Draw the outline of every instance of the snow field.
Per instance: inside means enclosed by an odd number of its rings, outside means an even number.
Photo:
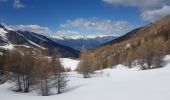
[[[75,72],[69,72],[68,75],[70,81],[69,81],[68,85],[63,93],[59,95],[55,95],[44,97],[37,95],[37,92],[23,93],[16,93],[11,91],[8,83],[6,83],[2,85],[0,85],[0,98],[2,98],[5,100],[57,100],[109,100],[170,100],[170,55],[165,57],[165,61],[166,63],[165,67],[157,69],[147,70],[142,71],[137,68],[133,68],[129,69],[122,65],[118,65],[114,67],[116,68],[110,69],[105,69],[100,71],[96,71],[96,73],[92,78],[86,79],[82,78],[82,75],[78,74]],[[68,59],[61,60],[65,63],[69,62],[68,66],[74,63],[78,61],[72,62]]]

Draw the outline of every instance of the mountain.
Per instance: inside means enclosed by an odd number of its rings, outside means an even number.
[[[135,62],[136,65],[136,63],[140,64],[142,70],[143,69],[160,68],[162,63],[163,63],[162,60],[165,55],[170,53],[170,16],[167,16],[162,19],[153,23],[151,23],[143,27],[137,28],[131,31],[124,35],[97,47],[93,49],[89,49],[84,55],[86,55],[87,59],[93,59],[90,64],[97,70],[99,69],[103,69],[109,67],[119,64],[124,64],[130,67],[132,67]]]
[[[165,38],[166,39],[170,39],[170,16],[167,16],[162,19],[154,23],[151,23],[143,27],[137,28],[131,31],[126,34],[115,39],[101,45],[96,48],[92,49],[93,50],[105,47],[106,46],[108,46],[120,44],[125,44],[121,46],[125,46],[126,44],[136,42],[136,40],[139,40],[137,39],[141,40],[146,37],[151,38],[153,38],[157,36],[161,36]]]
[[[114,45],[114,44],[123,42],[134,39],[139,38],[141,39],[147,36],[149,37],[150,35],[150,38],[154,38],[156,36],[162,36],[166,38],[167,39],[169,39],[170,37],[170,16],[167,16],[162,19],[154,23],[149,24],[143,27],[137,28],[120,37],[111,41],[108,42],[102,45],[103,46],[110,45]]]
[[[80,51],[83,47],[84,48],[89,49],[94,48],[105,43],[117,38],[119,36],[112,36],[103,35],[99,36],[56,36],[58,37],[54,36],[49,37],[54,41],[63,45],[65,45],[73,48]]]
[[[9,44],[9,42],[6,36],[7,30],[4,28],[5,27],[0,24],[0,45],[4,45]]]
[[[73,49],[73,48],[62,45],[56,42],[55,42],[49,38],[47,38],[47,37],[36,33],[25,31],[15,31],[6,29],[3,25],[0,25],[0,45],[3,46],[14,45],[12,46],[21,45],[30,46],[35,48],[42,49],[48,49],[48,51],[52,51],[53,49],[57,49],[62,57],[78,57],[79,55],[79,51]]]

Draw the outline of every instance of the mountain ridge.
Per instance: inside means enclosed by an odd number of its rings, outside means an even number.
[[[89,61],[91,65],[92,66],[93,66],[95,70],[103,69],[114,65],[120,64],[124,64],[130,67],[132,67],[134,63],[134,61],[138,61],[138,63],[141,63],[141,69],[146,69],[157,68],[161,67],[161,63],[159,63],[165,55],[170,53],[170,16],[167,16],[162,19],[153,23],[147,25],[143,27],[137,28],[120,37],[117,38],[93,49],[89,49],[89,50],[83,52],[86,57],[92,59],[93,59],[93,61]],[[154,63],[156,62],[160,64],[158,64]],[[145,63],[145,65],[142,64]]]
[[[82,48],[89,49],[96,48],[98,46],[103,44],[116,38],[118,37],[116,36],[108,36],[104,35],[106,36],[99,36],[87,37],[81,36],[83,37],[75,38],[68,37],[64,38],[66,37],[59,38],[51,37],[52,40],[58,42],[56,43],[60,43],[60,44],[68,46],[80,51]]]
[[[7,33],[2,33],[1,31],[0,41],[2,41],[1,45],[9,44],[18,45],[28,45],[34,47],[40,48],[41,49],[45,48],[48,49],[49,53],[52,52],[53,49],[57,49],[59,53],[60,53],[62,57],[78,57],[79,55],[79,51],[73,49],[73,48],[62,45],[53,41],[45,36],[32,32],[24,31],[19,30],[19,31],[8,30],[2,25],[1,24],[0,28],[6,32]],[[3,39],[4,39],[7,38],[8,42],[3,41]]]
[[[168,16],[167,16],[163,18],[162,19],[157,21],[153,23],[151,23],[143,27],[141,27],[134,29],[131,31],[122,36],[119,37],[115,39],[103,44],[104,45],[101,45],[96,48],[94,48],[94,50],[101,47],[108,45],[112,45],[123,42],[127,40],[129,40],[133,38],[143,37],[144,36],[152,34],[157,35],[162,35],[160,34],[164,32],[161,31],[165,31],[167,32],[163,34],[167,35],[164,37],[170,37],[170,34],[167,33],[170,33],[170,28],[169,30],[170,26],[169,28],[170,24],[170,15]]]

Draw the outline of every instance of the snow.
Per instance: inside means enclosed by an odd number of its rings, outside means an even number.
[[[8,32],[6,31],[2,28],[0,28],[0,36],[4,38],[5,40],[6,38],[5,34]]]
[[[6,29],[12,31],[14,30],[8,25],[4,23],[1,23],[1,26],[2,24],[5,28]]]
[[[67,87],[63,93],[59,95],[45,96],[47,97],[38,96],[36,92],[26,93],[16,93],[10,90],[9,88],[9,84],[7,83],[0,85],[0,97],[4,99],[5,100],[54,100],[170,100],[170,55],[165,57],[165,59],[164,59],[166,63],[165,67],[157,69],[150,70],[146,70],[142,71],[137,68],[133,68],[129,69],[126,67],[122,65],[118,65],[116,66],[112,69],[106,69],[99,71],[97,71],[95,75],[91,78],[87,79],[82,78],[82,75],[75,73],[77,72],[72,72],[68,73],[69,79],[70,80]],[[75,62],[69,62],[71,63],[69,64],[73,63]],[[62,61],[66,61],[68,60],[64,60]]]
[[[8,45],[0,46],[0,48],[2,48],[6,50],[13,50],[14,48],[15,47],[11,44],[6,44]]]
[[[1,51],[0,53],[1,57],[3,54]]]
[[[28,33],[35,37],[43,41],[47,41],[45,42],[49,41],[47,40],[46,39],[36,35],[35,33],[30,32]]]
[[[29,40],[26,40],[33,45],[42,49],[46,49],[45,48]]]
[[[66,58],[60,58],[61,64],[66,68],[71,68],[71,70],[75,70],[77,68],[79,61],[74,59]]]
[[[125,49],[127,49],[131,47],[131,44],[129,42],[125,47]]]
[[[5,34],[8,32],[6,31],[2,28],[0,28],[0,34],[4,35]]]
[[[45,48],[35,43],[30,40],[27,39],[24,35],[19,32],[17,32],[18,34],[27,40],[27,41],[33,45],[42,49],[46,49]]]
[[[60,39],[58,40],[71,39],[76,40],[81,39],[85,39],[83,40],[90,39],[100,38],[104,37],[112,36],[114,35],[86,35],[88,36],[82,35],[72,35],[74,36],[68,35],[59,35],[57,36],[50,36],[51,38]],[[114,36],[116,36],[115,34]]]
[[[30,48],[30,46],[24,45],[13,45],[16,47],[21,47]]]

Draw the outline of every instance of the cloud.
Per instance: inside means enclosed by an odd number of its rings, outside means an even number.
[[[170,4],[170,0],[101,0],[103,1],[110,4],[117,5],[132,6],[136,6],[142,9],[151,9],[154,8],[152,9],[162,7],[163,4]]]
[[[133,27],[134,29],[134,26],[129,24],[127,21],[113,21],[108,19],[104,19],[94,18],[96,17],[92,18],[86,19],[81,18],[73,20],[67,20],[66,23],[60,25],[60,28],[66,30],[74,30],[72,29],[78,30],[85,31],[83,32],[94,34],[115,34],[115,35],[123,33],[128,31],[132,29]]]
[[[74,36],[95,35],[116,35],[116,36],[124,34],[131,30],[135,28],[136,26],[130,24],[126,21],[120,21],[122,20],[117,21],[113,21],[109,19],[102,19],[94,17],[95,18],[87,18],[89,19],[80,18],[73,20],[69,20],[65,21],[65,23],[59,25],[57,29],[59,30],[55,32],[50,30],[48,27],[45,27],[37,25],[9,25],[7,26],[16,31],[18,30],[27,31],[38,33],[47,36],[60,36],[58,35],[67,36]]]
[[[58,31],[52,34],[52,36],[55,36],[53,37],[58,36],[63,36],[67,37],[68,36],[72,36],[72,37],[81,35],[82,34],[76,31],[71,30],[73,31],[70,30],[58,30]]]
[[[160,9],[159,9],[144,11],[141,15],[141,16],[143,20],[153,22],[162,18],[165,16],[170,15],[170,6],[165,5]]]
[[[167,5],[170,5],[170,0],[101,0],[109,4],[111,4],[115,6],[116,5],[131,6],[138,7],[141,12],[141,18],[145,21],[153,22],[154,21],[158,20],[163,17],[169,14],[170,14],[169,8],[170,6]]]
[[[24,8],[25,6],[23,3],[22,4],[20,0],[14,0],[13,5],[14,8]]]
[[[48,35],[52,33],[50,29],[48,27],[44,27],[37,25],[9,25],[9,27],[13,28],[11,29],[18,31],[16,30],[28,31],[38,33],[45,35]]]

